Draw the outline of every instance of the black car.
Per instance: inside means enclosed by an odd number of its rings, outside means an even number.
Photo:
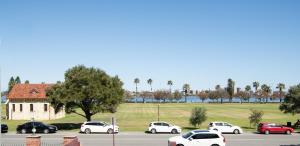
[[[8,131],[8,126],[5,124],[1,124],[1,133],[7,133]]]
[[[41,122],[28,122],[21,125],[18,125],[17,128],[17,133],[23,133],[21,134],[29,133],[33,133],[33,128],[37,129],[36,130],[35,134],[36,133],[46,133],[44,134],[50,133],[54,133],[58,130],[56,126],[51,125],[47,125]]]

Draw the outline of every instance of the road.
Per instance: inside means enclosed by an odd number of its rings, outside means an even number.
[[[249,133],[238,135],[232,135],[228,134],[224,135],[226,139],[227,146],[300,146],[300,134],[296,133],[292,135],[283,135],[279,134],[271,135],[265,135]],[[127,133],[120,133],[115,136],[116,142],[116,146],[167,146],[167,139],[176,135],[164,134],[149,134],[134,132],[129,132]],[[80,141],[83,146],[112,146],[112,135],[102,134],[96,134],[88,135],[75,133],[78,137]],[[29,135],[11,134],[1,134],[1,143],[5,145],[13,144],[20,144],[25,143],[25,138]],[[41,134],[42,138],[42,142],[45,143],[55,145],[60,145],[63,141],[62,137],[66,135],[70,136],[75,134],[73,133],[57,133],[55,134],[49,134],[47,135]]]

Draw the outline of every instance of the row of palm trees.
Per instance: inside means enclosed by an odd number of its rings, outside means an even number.
[[[280,83],[275,87],[279,90],[274,92],[269,85],[265,84],[260,85],[260,83],[256,81],[251,84],[254,89],[252,92],[251,85],[246,85],[243,91],[240,87],[235,88],[235,82],[231,79],[227,79],[227,87],[223,88],[219,85],[216,85],[214,90],[204,90],[198,91],[197,89],[194,93],[189,84],[183,84],[182,91],[176,90],[173,94],[172,89],[173,81],[171,80],[167,81],[167,85],[169,86],[169,91],[163,90],[158,90],[153,92],[152,86],[153,82],[151,78],[146,81],[150,87],[150,91],[142,91],[140,94],[138,91],[138,85],[140,82],[139,78],[134,78],[134,82],[136,86],[136,90],[133,95],[129,95],[129,92],[127,92],[127,97],[142,97],[145,103],[145,98],[149,98],[159,100],[163,99],[165,102],[167,98],[168,101],[179,100],[185,96],[185,102],[187,102],[187,96],[196,96],[200,98],[204,102],[207,98],[214,102],[218,102],[223,103],[226,98],[230,103],[234,97],[239,98],[241,103],[246,101],[250,102],[250,98],[253,97],[255,98],[255,102],[264,102],[266,103],[270,101],[268,100],[279,99],[281,103],[285,95],[284,89],[286,84]]]

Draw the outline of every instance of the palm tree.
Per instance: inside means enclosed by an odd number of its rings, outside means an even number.
[[[250,102],[251,92],[251,86],[249,85],[248,84],[245,88],[245,90],[249,96],[248,95],[249,99],[248,97],[248,102]]]
[[[187,98],[188,94],[190,91],[190,85],[186,83],[186,84],[183,85],[183,90],[185,94],[185,102],[187,102]]]
[[[269,98],[272,91],[270,86],[269,86],[265,84],[264,83],[261,87],[263,94],[263,95],[266,99],[266,104],[268,102],[268,98]]]
[[[167,83],[168,86],[169,84],[170,88],[170,93],[172,93],[172,89],[173,81],[171,80],[170,79]]]
[[[285,88],[285,84],[283,83],[279,83],[276,88],[279,89],[280,103],[282,102],[283,92],[283,91]]]
[[[147,83],[150,85],[151,89],[151,93],[152,91],[152,86],[153,80],[151,78],[147,80]]]
[[[229,101],[232,102],[232,99],[234,95],[235,83],[230,77],[228,80],[228,81],[227,85],[228,83],[226,90],[227,88],[227,91],[229,95]]]
[[[256,100],[257,102],[257,93],[259,86],[260,88],[260,83],[256,81],[254,83],[253,81],[253,86],[255,89]]]
[[[134,81],[134,82],[136,85],[136,91],[135,96],[137,96],[138,90],[138,85],[140,82],[139,78],[135,78]]]

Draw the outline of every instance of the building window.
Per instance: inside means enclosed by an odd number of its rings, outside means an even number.
[[[47,104],[44,104],[44,111],[47,112],[48,111],[48,107]]]
[[[24,111],[23,110],[23,107],[21,103],[20,105],[20,112]]]
[[[15,112],[15,104],[12,104],[13,108],[13,112]]]
[[[30,112],[33,112],[33,104],[30,104]]]

